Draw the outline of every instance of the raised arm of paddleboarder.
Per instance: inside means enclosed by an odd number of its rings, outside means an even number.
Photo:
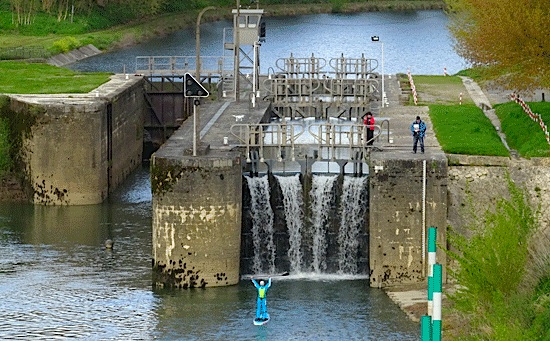
[[[263,321],[269,319],[269,315],[267,312],[266,298],[267,292],[271,285],[271,278],[269,278],[267,284],[261,279],[259,283],[253,278],[252,281],[257,290],[258,294],[257,298],[257,302],[256,319]]]

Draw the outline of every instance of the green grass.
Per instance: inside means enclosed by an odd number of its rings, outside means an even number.
[[[521,156],[526,158],[535,157],[546,157],[550,156],[550,146],[546,140],[542,129],[536,121],[531,120],[529,116],[525,113],[520,105],[514,102],[510,102],[502,104],[495,105],[495,111],[502,125],[502,130],[506,136],[508,145],[513,149],[518,151]],[[539,113],[546,124],[550,124],[550,103],[539,102],[528,103],[534,113]]]
[[[101,72],[85,73],[78,72],[45,64],[20,62],[0,62],[0,93],[13,94],[44,94],[67,93],[86,93],[109,81],[110,73]]]
[[[509,156],[509,152],[504,145],[490,121],[484,114],[482,110],[473,105],[456,105],[452,106],[440,105],[429,105],[429,113],[436,136],[444,152],[454,154],[480,155],[489,156]]]
[[[471,78],[475,81],[478,82],[483,80],[484,70],[484,68],[480,67],[473,67],[475,68],[471,68],[464,70],[459,71],[456,75],[459,76],[465,76]]]

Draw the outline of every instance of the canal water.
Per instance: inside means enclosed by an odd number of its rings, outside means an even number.
[[[375,12],[349,14],[321,14],[287,17],[266,17],[266,40],[260,47],[260,63],[261,73],[267,74],[269,67],[275,67],[278,59],[290,57],[291,52],[294,57],[301,58],[310,57],[313,53],[316,57],[328,59],[337,58],[343,55],[349,58],[365,57],[379,60],[379,68],[375,71],[381,73],[382,51],[382,42],[384,51],[384,74],[406,73],[409,69],[412,74],[443,75],[445,67],[450,75],[466,68],[468,64],[453,50],[453,41],[447,29],[448,19],[442,11],[433,10],[429,11]],[[129,48],[92,57],[69,66],[72,69],[84,71],[107,71],[116,73],[131,72],[135,71],[136,56],[195,56],[195,27],[179,31],[161,38],[147,41]],[[232,21],[223,21],[201,24],[201,56],[220,56],[224,55],[223,44],[223,29],[232,27]],[[379,36],[380,42],[371,42],[371,36]]]
[[[366,278],[357,276],[318,275],[274,277],[268,296],[268,307],[272,320],[264,327],[253,326],[256,292],[251,282],[244,280],[235,286],[218,288],[183,290],[159,290],[151,287],[151,197],[148,167],[146,165],[133,173],[108,202],[98,205],[62,207],[4,204],[0,206],[0,340],[46,340],[71,338],[87,340],[397,340],[418,340],[419,325],[411,321],[381,290],[370,288]],[[106,239],[114,239],[114,248],[110,251],[103,246]]]
[[[231,287],[187,290],[157,290],[151,285],[151,198],[148,165],[134,172],[108,201],[99,205],[68,207],[48,207],[17,204],[0,204],[0,340],[44,340],[72,338],[87,340],[418,340],[419,325],[409,320],[381,290],[370,288],[364,276],[316,275],[275,277],[268,296],[268,305],[272,320],[267,326],[253,327],[256,291],[248,280]],[[381,44],[371,42],[370,36],[377,35],[384,44],[385,74],[410,71],[416,74],[442,74],[445,67],[452,74],[468,66],[452,49],[452,42],[446,29],[447,19],[441,11],[391,13],[323,14],[284,18],[267,18],[267,40],[261,47],[261,63],[263,72],[280,58],[312,56],[327,58],[339,57],[342,53],[347,57],[381,58]],[[88,71],[132,72],[137,56],[164,55],[195,55],[194,30],[189,29],[122,50],[94,57],[69,66],[74,69]],[[203,25],[201,29],[202,56],[222,55],[222,32],[231,22],[223,21]],[[114,248],[110,251],[103,246],[106,239],[114,240]],[[317,261],[312,267],[323,267]]]

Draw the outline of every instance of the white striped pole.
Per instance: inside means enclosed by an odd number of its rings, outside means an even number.
[[[432,333],[432,324],[431,317],[427,315],[425,315],[421,317],[421,341],[431,341]]]
[[[434,271],[433,282],[433,289],[434,287],[433,296],[433,305],[432,328],[432,341],[441,341],[441,333],[442,301],[442,264],[434,264],[433,271]]]
[[[433,267],[436,262],[436,249],[437,227],[430,227],[428,230],[428,302],[428,306],[427,308],[429,316],[433,316]]]

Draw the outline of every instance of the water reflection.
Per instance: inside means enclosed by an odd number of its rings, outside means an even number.
[[[380,290],[368,288],[368,280],[347,280],[295,278],[275,279],[267,300],[272,320],[265,328],[252,325],[256,291],[248,280],[231,287],[188,290],[154,290],[151,286],[151,200],[148,166],[144,166],[133,174],[109,201],[100,205],[61,207],[48,207],[28,205],[0,205],[0,335],[0,339],[49,340],[56,338],[75,338],[87,340],[378,340],[417,340],[419,335],[419,326],[412,322]],[[106,238],[114,239],[114,248],[110,251],[103,246]]]

